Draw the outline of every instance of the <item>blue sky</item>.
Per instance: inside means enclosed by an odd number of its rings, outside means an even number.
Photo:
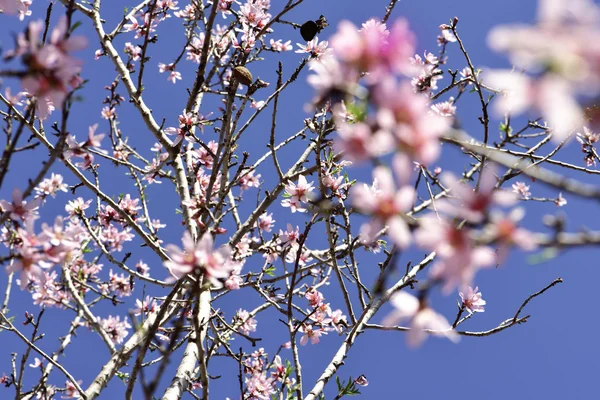
[[[411,398],[420,399],[476,397],[480,399],[531,398],[594,398],[600,390],[597,376],[600,354],[596,333],[600,327],[596,314],[599,249],[568,251],[543,264],[532,264],[528,255],[514,252],[499,269],[481,272],[475,280],[488,304],[485,313],[477,315],[463,325],[463,329],[473,331],[490,329],[513,315],[525,298],[560,276],[564,282],[530,303],[524,312],[531,315],[529,322],[486,338],[464,338],[458,345],[432,337],[418,350],[407,349],[402,333],[369,331],[360,335],[339,375],[342,380],[365,373],[370,383],[360,398]],[[403,0],[398,3],[390,20],[405,17],[418,37],[418,51],[438,52],[435,39],[439,32],[438,26],[458,16],[459,30],[475,66],[509,67],[505,58],[486,49],[486,36],[491,27],[500,24],[533,21],[536,1],[512,0],[489,2],[475,1]],[[151,47],[145,98],[158,121],[166,118],[166,126],[173,126],[187,99],[186,90],[192,82],[195,65],[182,63],[183,81],[174,86],[158,73],[157,63],[174,60],[184,40],[177,19],[173,18],[159,28],[159,45]],[[76,16],[85,23],[78,30],[93,40],[81,56],[85,60],[83,76],[90,81],[82,93],[84,101],[74,106],[68,129],[79,137],[86,135],[89,124],[100,123],[99,133],[107,130],[106,121],[100,119],[101,101],[106,94],[102,89],[116,77],[113,65],[106,59],[93,61],[93,53],[98,47],[88,21],[82,16]],[[372,17],[382,16],[387,1],[328,0],[324,1],[308,0],[285,18],[299,23],[325,15],[331,24],[319,37],[326,38],[333,34],[339,20],[349,19],[357,25]],[[61,361],[87,387],[109,355],[98,336],[81,328]],[[543,229],[540,218],[546,214],[565,213],[570,231],[585,226],[592,229],[598,219],[598,206],[567,195],[569,204],[560,210],[553,203],[527,204],[526,225],[532,229]],[[304,71],[296,83],[281,96],[278,123],[278,139],[298,130],[307,116],[302,106],[313,96]],[[176,195],[168,183],[149,189],[150,205],[153,217],[169,224],[162,239],[167,243],[179,243],[182,229],[175,211]],[[341,343],[342,338],[330,333],[320,345],[303,347],[301,355],[306,391],[310,389]],[[7,198],[12,188],[25,186],[24,176],[31,177],[40,169],[45,152],[38,148],[37,153],[19,154],[0,194],[0,198]],[[150,156],[153,137],[129,105],[125,104],[119,111],[120,127],[134,145]],[[236,381],[237,367],[230,361],[218,359],[210,366],[212,375],[223,375],[211,385],[212,399],[239,398]],[[39,343],[46,351],[52,351],[58,343],[56,339],[66,333],[73,313],[49,308],[41,322],[47,336]],[[286,328],[278,320],[279,316],[272,312],[258,319],[256,336],[264,338],[260,345],[271,354],[286,340]],[[288,76],[300,60],[300,55],[291,52],[268,57],[261,65],[252,67],[252,73],[274,84],[258,100],[265,99],[274,85],[277,60],[284,62],[284,76]],[[270,117],[267,110],[248,131],[241,143],[255,160],[266,151]],[[469,95],[459,103],[459,117],[464,128],[474,137],[482,138],[482,130],[477,118],[480,108],[475,95]],[[101,173],[102,187],[111,195],[133,191],[130,180],[109,164],[102,164]],[[10,332],[1,332],[0,371],[10,372],[10,352],[23,353],[24,345]],[[238,292],[217,305],[230,316],[240,307],[250,309],[261,301],[254,293]],[[38,313],[28,294],[14,289],[10,305],[11,313],[20,321],[25,311]],[[23,29],[14,18],[0,15],[0,39],[3,50],[12,48],[11,33]],[[102,12],[109,30],[115,25],[129,1],[103,1]],[[433,294],[432,305],[449,318],[455,316],[457,295],[444,296]],[[167,276],[164,267],[136,244],[132,246],[133,260],[144,259],[159,279]],[[42,208],[43,221],[49,221],[57,214],[64,214],[64,204],[71,196],[64,194]],[[439,164],[446,169],[462,170],[464,162],[453,149],[445,149]],[[302,226],[307,216],[292,215],[277,205],[274,209],[278,228],[288,221]],[[577,143],[571,143],[559,155],[559,159],[583,165]],[[302,42],[299,32],[287,25],[276,28],[275,38]],[[361,272],[368,278],[376,273],[378,259],[362,254]],[[450,45],[448,68],[461,69],[466,65],[456,45]],[[100,398],[121,398],[125,386],[115,378]],[[323,291],[333,308],[342,308],[342,301],[334,286]],[[556,197],[556,191],[534,183],[531,191],[538,197]],[[105,304],[94,309],[99,316],[126,312]],[[304,150],[296,145],[283,153],[283,168],[289,167],[287,160]],[[46,1],[34,0],[34,18],[43,18]],[[267,188],[274,182],[274,171],[267,169],[261,171]],[[361,180],[369,179],[366,170],[357,168],[349,171]],[[418,262],[419,252],[403,255],[400,266],[410,260]],[[49,382],[64,386],[64,378],[56,370]],[[131,34],[117,38],[117,49],[122,49],[124,42],[134,40]],[[255,192],[249,192],[242,213],[254,204]],[[54,171],[63,173],[69,185],[77,183],[63,167]],[[245,272],[260,268],[259,260],[245,264]],[[175,371],[172,364],[162,381],[164,385]],[[39,372],[30,370],[28,382],[36,382]],[[141,297],[142,285],[138,283],[132,299]],[[379,322],[389,309],[384,307],[373,322]],[[216,111],[210,100],[201,112]],[[593,176],[577,176],[580,180],[597,183]],[[326,399],[334,398],[332,383],[326,391]],[[10,392],[0,387],[0,398],[8,398]],[[77,194],[90,199],[90,193],[80,188]],[[6,275],[0,272],[0,287],[5,287]],[[272,0],[273,8],[278,11],[280,1]],[[212,138],[213,132],[207,128],[205,138]],[[494,134],[499,122],[495,120],[492,124]],[[106,278],[110,266],[105,262]],[[163,293],[147,289],[152,294]]]

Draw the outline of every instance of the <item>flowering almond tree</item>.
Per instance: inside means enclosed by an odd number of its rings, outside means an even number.
[[[525,211],[544,201],[563,208],[572,197],[600,201],[600,186],[576,177],[599,174],[597,115],[592,99],[600,94],[600,8],[591,0],[540,0],[534,24],[494,27],[488,36],[490,48],[506,56],[513,69],[501,70],[475,67],[486,60],[472,60],[457,17],[440,26],[436,52],[422,51],[407,19],[392,16],[397,0],[357,27],[347,20],[328,28],[327,16],[302,24],[288,20],[305,0],[144,0],[117,16],[103,12],[106,0],[0,0],[0,34],[15,40],[4,42],[0,101],[4,148],[0,161],[1,259],[6,271],[0,316],[1,337],[16,337],[22,345],[0,363],[1,398],[30,399],[74,398],[179,399],[183,397],[247,399],[338,399],[367,391],[369,366],[363,365],[363,375],[351,377],[342,368],[355,343],[377,330],[392,331],[385,346],[419,346],[431,335],[459,342],[462,337],[487,337],[529,321],[525,309],[529,302],[562,281],[560,277],[532,291],[506,319],[480,332],[465,327],[487,307],[477,277],[503,269],[511,251],[532,253],[543,261],[571,248],[600,244],[600,231],[566,228],[566,216],[526,217]],[[166,114],[149,98],[156,85],[178,85],[184,95],[160,101],[178,104],[179,114]],[[300,112],[287,108],[282,95],[300,84],[311,88],[312,100]],[[568,142],[580,142],[582,156],[575,164],[560,159],[561,150]],[[102,62],[113,77],[104,83],[86,72],[86,64]],[[81,337],[90,337],[96,349],[85,356],[68,350]],[[326,341],[332,357],[325,365],[306,361]],[[64,366],[69,359],[80,359],[96,377],[85,382],[79,369]],[[87,99],[82,93],[94,83],[105,85],[105,99]],[[432,295],[459,305],[452,315],[435,308]],[[462,130],[458,115],[481,122],[476,131]],[[295,116],[295,133],[278,129],[277,123]],[[291,67],[280,61],[286,51],[299,62]],[[43,337],[55,329],[61,335],[58,343]],[[460,108],[467,98],[475,99],[479,106]],[[455,167],[441,168],[447,156]],[[294,38],[278,33],[289,27]]]

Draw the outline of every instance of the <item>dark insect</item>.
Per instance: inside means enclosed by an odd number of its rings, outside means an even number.
[[[312,21],[307,21],[301,26],[300,30],[301,36],[302,36],[304,40],[309,41],[313,39],[316,35],[318,31],[318,30],[316,22]]]
[[[317,21],[308,21],[303,24],[300,29],[300,32],[304,40],[309,41],[311,40],[326,27],[329,26],[326,19],[322,14]]]

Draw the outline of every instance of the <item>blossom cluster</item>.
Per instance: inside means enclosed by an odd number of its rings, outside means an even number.
[[[517,69],[529,72],[533,75],[507,70],[488,70],[484,76],[484,82],[489,85],[502,91],[502,96],[495,104],[496,111],[501,114],[506,113],[517,115],[531,109],[538,111],[554,134],[555,140],[562,141],[585,123],[583,110],[578,103],[577,96],[594,94],[600,86],[600,73],[596,61],[600,55],[600,47],[594,44],[600,39],[600,30],[597,25],[600,20],[600,7],[591,0],[576,0],[567,2],[555,1],[540,1],[537,16],[537,24],[532,26],[521,24],[494,27],[488,38],[488,44],[493,50],[507,54],[511,62]]]
[[[26,70],[21,73],[21,83],[23,88],[27,93],[36,98],[38,117],[43,121],[55,107],[61,107],[70,91],[80,86],[82,82],[80,75],[82,63],[70,54],[76,51],[81,50],[87,46],[87,39],[82,36],[68,35],[68,17],[62,17],[51,32],[47,43],[41,42],[41,36],[45,28],[45,23],[41,20],[30,22],[25,33],[20,33],[17,38],[17,48],[7,54],[7,58],[21,57]],[[10,6],[11,0],[7,9],[14,10]]]
[[[332,311],[329,303],[324,303],[324,297],[322,293],[313,288],[309,288],[306,292],[305,297],[309,302],[311,309],[307,309],[308,317],[308,321],[301,324],[298,329],[303,335],[300,340],[300,345],[306,345],[310,339],[311,344],[319,344],[321,336],[331,331],[335,331],[339,333],[343,332],[348,323],[345,315],[339,309]]]
[[[284,362],[278,353],[269,363],[268,355],[262,347],[247,356],[243,362],[243,371],[246,376],[244,380],[246,387],[244,392],[243,399],[256,400],[268,400],[280,390],[282,395],[285,388],[290,395],[295,387],[296,379],[291,377],[293,370],[288,360]],[[278,384],[281,385],[281,389],[277,388]]]

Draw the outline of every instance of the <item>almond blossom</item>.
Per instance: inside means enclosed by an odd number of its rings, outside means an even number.
[[[484,306],[486,305],[486,301],[482,299],[482,294],[478,291],[478,287],[473,288],[468,285],[464,291],[459,292],[463,307],[465,307],[470,313],[477,312],[485,312]]]
[[[251,332],[255,332],[257,327],[257,321],[251,317],[249,312],[243,309],[239,309],[236,314],[235,318],[239,323],[239,330],[243,333],[247,335]]]
[[[335,150],[339,152],[343,152],[344,159],[353,162],[359,163],[384,154],[388,152],[393,143],[391,136],[386,132],[379,130],[374,132],[368,124],[361,122],[350,124],[341,121],[337,122],[338,131],[338,136],[334,143]]]
[[[68,185],[63,182],[63,176],[59,174],[52,173],[51,177],[43,180],[34,190],[41,196],[50,196],[54,198],[59,191],[66,192]]]
[[[85,48],[88,40],[82,36],[67,35],[67,17],[62,17],[50,34],[50,39],[48,43],[41,43],[40,38],[45,25],[42,20],[31,22],[28,27],[26,34],[20,34],[17,40],[18,48],[10,55],[15,56],[23,56],[24,63],[28,66],[28,71],[21,80],[22,87],[32,95],[38,98],[37,105],[40,118],[45,119],[51,110],[48,102],[58,107],[62,105],[69,91],[80,84],[81,80],[78,76],[81,70],[81,62],[72,57],[70,53]]]
[[[448,101],[437,103],[432,105],[431,110],[438,115],[444,117],[454,117],[456,113],[456,107],[454,104],[454,99],[452,96]]]
[[[100,325],[114,344],[121,344],[127,336],[129,332],[127,331],[132,327],[127,320],[120,321],[120,316],[110,316],[107,318],[100,318]]]
[[[557,199],[555,200],[555,204],[560,207],[561,207],[567,204],[567,200],[562,196],[562,193],[559,193],[559,195]]]
[[[303,335],[300,340],[300,345],[306,345],[310,338],[311,344],[318,344],[320,341],[320,337],[324,334],[328,334],[324,329],[308,324],[302,324],[298,329]]]
[[[259,218],[256,224],[259,229],[263,232],[271,232],[275,222],[276,222],[273,218],[273,213],[263,213]]]
[[[209,233],[205,233],[197,243],[194,242],[190,234],[186,231],[183,236],[182,240],[183,244],[183,250],[177,246],[171,244],[166,247],[170,260],[165,261],[164,265],[177,280],[189,273],[202,276],[215,287],[219,288],[223,286],[222,282],[228,278],[233,267],[231,256],[231,249],[227,244],[215,250],[213,244],[213,236]]]
[[[143,314],[149,314],[153,313],[157,311],[158,306],[154,298],[149,296],[145,296],[147,297],[142,301],[136,298],[136,307],[133,311],[136,316]]]
[[[426,98],[421,95],[414,93],[408,81],[398,82],[393,78],[389,78],[375,87],[373,95],[377,106],[377,121],[381,129],[389,133],[397,149],[421,164],[427,165],[436,160],[440,152],[439,137],[450,127],[451,121],[436,114],[430,113],[430,107]]]
[[[323,41],[319,42],[318,37],[316,37],[304,44],[297,43],[298,48],[294,53],[306,53],[310,54],[311,58],[318,60],[322,60],[326,58],[331,55],[332,49],[328,48],[329,42],[327,41]]]
[[[584,126],[583,129],[583,133],[577,132],[576,137],[577,141],[581,144],[581,150],[585,155],[584,160],[589,168],[596,165],[596,160],[600,158],[596,149],[595,146],[600,140],[600,134],[592,132],[590,129]]]
[[[118,275],[112,272],[112,268],[109,272],[110,279],[109,282],[109,286],[110,290],[116,293],[120,297],[126,297],[132,295],[132,286],[129,277],[127,277],[123,274]]]
[[[281,201],[281,205],[284,207],[289,207],[293,213],[298,212],[306,212],[307,210],[302,205],[308,202],[314,190],[313,182],[309,183],[304,175],[299,175],[297,184],[291,181],[286,184],[284,197],[288,197]]]
[[[4,13],[11,15],[15,15],[26,11],[26,7],[22,1],[20,0],[0,0],[0,8],[3,12]]]
[[[496,188],[497,180],[495,176],[495,168],[491,166],[487,166],[481,173],[478,190],[463,182],[456,179],[452,174],[448,173],[441,176],[445,186],[448,187],[453,195],[452,199],[445,199],[437,203],[438,210],[445,212],[455,217],[464,218],[472,222],[477,223],[483,221],[489,209],[492,205],[507,206],[513,205],[517,200],[515,193]]]
[[[291,45],[291,41],[289,40],[284,43],[283,44],[281,39],[280,39],[276,41],[272,39],[270,39],[270,45],[272,50],[278,52],[288,51],[293,49],[293,46]]]
[[[338,32],[331,38],[332,48],[337,56],[341,61],[354,66],[359,72],[369,72],[367,79],[374,82],[391,72],[405,72],[408,65],[408,59],[414,52],[415,36],[409,29],[407,21],[403,19],[397,19],[389,31],[385,25],[375,20],[370,20],[362,25],[360,30],[349,21],[342,21],[338,26]]]
[[[519,194],[522,198],[527,199],[531,198],[531,194],[529,190],[531,188],[523,182],[515,182],[512,186],[513,192]]]
[[[5,200],[0,200],[0,207],[3,213],[8,213],[10,218],[14,221],[24,221],[28,219],[38,219],[37,210],[43,198],[37,198],[29,202],[23,200],[23,195],[20,189],[15,188],[12,193],[12,202],[10,203]]]
[[[529,109],[533,109],[540,113],[554,134],[554,141],[562,141],[573,131],[580,127],[584,121],[583,111],[577,102],[575,90],[569,83],[555,74],[549,73],[536,80],[516,72],[506,70],[486,70],[482,77],[485,84],[502,92],[493,103],[493,110],[500,116],[505,114],[518,115]]]
[[[459,341],[459,336],[446,319],[442,315],[437,313],[426,305],[416,297],[404,291],[400,291],[391,296],[390,302],[395,309],[384,319],[383,324],[389,326],[395,325],[405,320],[408,320],[410,329],[407,333],[407,344],[412,348],[420,346],[428,334],[447,338],[456,343]]]
[[[533,233],[518,226],[518,222],[524,217],[525,212],[523,208],[517,207],[510,211],[507,215],[497,210],[490,213],[490,223],[486,225],[485,232],[491,239],[496,241],[500,244],[500,248],[498,252],[498,257],[501,261],[507,255],[511,247],[515,246],[520,248],[525,251],[531,251],[537,248],[536,242]]]
[[[421,247],[431,251],[436,251],[438,258],[431,268],[431,275],[434,279],[444,281],[443,292],[448,293],[457,286],[463,286],[471,284],[477,271],[482,268],[494,265],[496,261],[496,255],[491,248],[483,246],[476,246],[467,227],[460,229],[444,219],[438,219],[436,215],[428,214],[419,221],[419,228],[414,231],[415,242]]]
[[[18,249],[17,255],[13,262],[6,267],[6,272],[10,274],[20,272],[20,288],[25,290],[30,280],[36,279],[40,282],[45,282],[46,277],[42,268],[48,268],[49,264],[44,262],[44,257],[37,249],[27,246],[25,246]]]
[[[182,80],[181,73],[175,70],[176,66],[172,63],[168,64],[160,63],[158,65],[160,74],[161,73],[167,72],[171,72],[167,78],[169,80],[174,84],[178,81],[177,80]]]
[[[411,242],[411,235],[407,224],[402,215],[411,209],[416,194],[412,186],[402,184],[407,181],[405,171],[410,171],[405,164],[407,160],[396,157],[394,161],[394,171],[402,178],[400,186],[397,190],[391,171],[387,168],[380,165],[373,170],[374,186],[370,187],[365,184],[352,187],[351,192],[352,204],[360,211],[371,216],[371,223],[361,226],[361,236],[366,241],[371,242],[376,239],[376,235],[384,226],[388,226],[388,233],[394,242],[402,248],[406,248]]]

